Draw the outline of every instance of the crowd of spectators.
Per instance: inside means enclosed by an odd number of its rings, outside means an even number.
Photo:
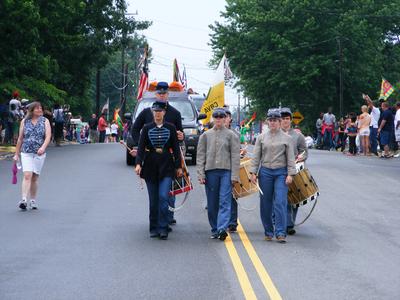
[[[52,128],[52,140],[56,146],[60,146],[64,142],[75,142],[80,144],[93,143],[100,143],[117,142],[126,135],[127,127],[126,125],[122,131],[114,121],[110,122],[107,121],[107,111],[104,111],[99,118],[93,113],[86,123],[80,115],[73,116],[68,106],[61,106],[56,103],[52,109],[48,109],[44,108],[43,112],[45,117],[49,120]],[[17,90],[12,95],[12,99],[5,104],[0,104],[0,144],[15,145],[17,141],[19,131],[20,123],[26,114],[29,105],[29,101],[25,99],[21,99]]]
[[[400,157],[400,153],[399,149],[400,143],[400,101],[391,107],[388,102],[381,100],[376,104],[366,95],[364,95],[365,105],[361,105],[359,113],[351,112],[338,120],[332,112],[332,108],[329,108],[327,113],[321,113],[315,124],[316,128],[316,148],[325,150],[336,151],[341,151],[345,154],[352,156],[357,155],[363,155],[368,156],[375,155],[384,158]]]

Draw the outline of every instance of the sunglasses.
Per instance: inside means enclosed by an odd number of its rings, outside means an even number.
[[[219,119],[225,118],[225,116],[224,116],[216,116],[212,118]]]

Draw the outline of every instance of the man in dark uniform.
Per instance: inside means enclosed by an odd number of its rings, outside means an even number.
[[[171,123],[176,126],[178,139],[181,143],[184,139],[181,115],[179,111],[172,106],[168,104],[168,87],[169,87],[167,82],[158,82],[156,89],[156,99],[167,102],[166,113],[164,117],[165,122]],[[140,133],[145,124],[153,122],[153,113],[150,107],[144,109],[138,116],[135,121],[133,125],[131,134],[133,139],[134,145],[138,145]],[[175,224],[176,222],[173,212],[171,212],[170,217],[170,224]],[[174,208],[175,197],[171,197],[169,205]],[[132,155],[136,156],[136,149],[131,151]]]

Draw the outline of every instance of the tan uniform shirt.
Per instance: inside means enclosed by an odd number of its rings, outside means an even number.
[[[250,172],[256,174],[257,174],[261,164],[261,166],[272,169],[287,167],[288,175],[296,175],[296,170],[295,163],[293,142],[292,138],[281,130],[278,130],[275,134],[270,131],[260,134],[257,138],[253,153],[253,157]]]
[[[305,139],[304,135],[298,132],[292,128],[291,127],[287,133],[292,138],[293,142],[294,150],[294,154],[295,158],[299,155],[297,154],[303,153],[302,156],[304,158],[304,162],[308,157],[308,150]]]
[[[209,170],[219,169],[230,170],[231,172],[231,181],[238,181],[239,170],[240,166],[240,145],[238,136],[228,128],[222,127],[221,129],[213,128],[203,133],[200,137],[197,149],[197,171],[199,179],[205,179],[205,172]]]

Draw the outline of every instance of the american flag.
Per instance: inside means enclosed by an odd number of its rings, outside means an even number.
[[[140,79],[138,90],[137,100],[139,101],[142,99],[144,91],[146,91],[148,88],[149,83],[148,76],[148,63],[147,58],[148,48],[147,44],[145,47],[143,56],[141,60],[140,64],[143,65],[141,74]]]

